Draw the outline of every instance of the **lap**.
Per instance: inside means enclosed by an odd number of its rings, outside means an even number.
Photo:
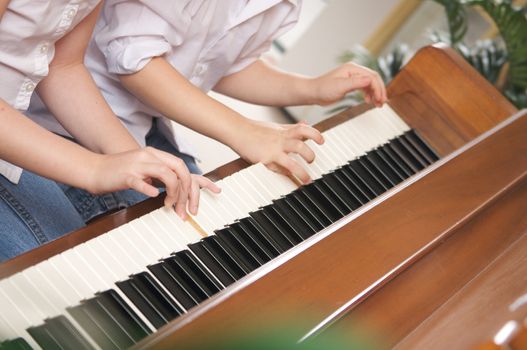
[[[43,178],[28,171],[24,171],[18,185],[14,185],[0,175],[0,234],[0,261],[8,259],[34,248],[84,226],[83,220],[58,185],[53,181]]]

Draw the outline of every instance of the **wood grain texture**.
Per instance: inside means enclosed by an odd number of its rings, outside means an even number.
[[[509,307],[515,300],[527,294],[527,231],[524,227],[523,235],[506,250],[485,269],[443,305],[405,339],[399,343],[396,349],[427,349],[432,350],[449,348],[470,349],[492,338],[507,321],[516,320],[522,323],[527,316],[527,304],[513,311]],[[522,346],[522,339],[518,336],[517,344]],[[526,213],[525,208],[522,208],[522,215]]]
[[[516,108],[461,57],[448,47],[437,45],[422,48],[395,78],[388,87],[389,96],[393,97],[408,92],[417,96],[420,101],[425,101],[439,119],[432,119],[434,124],[427,125],[426,121],[431,119],[423,119],[420,114],[402,114],[409,125],[416,128],[426,135],[448,135],[454,131],[453,140],[457,140],[455,148],[474,138],[516,112]]]
[[[524,179],[527,171],[527,145],[524,140],[527,129],[527,118],[523,117],[437,169],[423,178],[379,204],[316,244],[246,287],[233,293],[220,303],[213,305],[187,323],[187,315],[173,322],[142,343],[137,348],[167,349],[176,344],[185,348],[204,338],[217,339],[245,328],[251,323],[254,328],[267,329],[278,319],[294,318],[295,330],[289,336],[298,339],[337,309],[362,293],[373,284],[388,276],[378,287],[383,285],[399,275],[435,249],[462,226],[471,220],[473,215],[492,203],[513,183]],[[378,290],[374,289],[344,311],[351,310]]]

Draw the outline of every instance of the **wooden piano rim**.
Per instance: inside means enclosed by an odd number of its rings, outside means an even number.
[[[208,311],[234,295],[239,291],[271,272],[291,259],[332,234],[369,210],[390,198],[475,146],[488,137],[514,122],[522,117],[527,117],[527,112],[524,110],[512,116],[468,143],[464,146],[420,172],[411,177],[355,211],[341,219],[267,263],[195,307],[188,313],[183,315],[161,328],[164,332],[160,335],[158,330],[156,337],[147,337],[136,345],[133,349],[149,348],[164,338],[163,334],[172,333],[190,323]],[[506,187],[501,190],[453,225],[447,230],[406,259],[386,274],[356,295],[330,315],[323,320],[297,341],[301,342],[321,332],[343,316],[371,294],[380,288],[429,252],[458,228],[462,226],[476,213],[482,210],[523,181],[527,176],[527,171],[516,178]]]

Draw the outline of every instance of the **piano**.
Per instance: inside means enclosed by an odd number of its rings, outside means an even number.
[[[317,125],[327,140],[323,146],[312,145],[318,158],[307,167],[315,182],[299,187],[293,180],[238,159],[206,175],[223,187],[221,196],[202,192],[199,214],[186,223],[162,206],[162,198],[156,198],[99,219],[88,226],[0,265],[0,349],[188,349],[259,348],[398,349],[527,349],[527,110],[519,112],[451,49],[438,45],[421,49],[389,86],[390,103],[379,110],[366,105],[354,107]]]

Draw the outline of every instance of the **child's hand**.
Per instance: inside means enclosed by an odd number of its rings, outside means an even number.
[[[347,63],[317,78],[313,79],[314,88],[314,103],[321,105],[327,105],[339,101],[345,97],[345,95],[353,91],[362,90],[364,94],[365,101],[368,103],[374,103],[378,108],[387,101],[387,93],[383,82],[379,74],[372,70],[354,63]]]
[[[191,176],[184,162],[180,159],[168,153],[149,147],[141,149],[122,153],[107,155],[102,155],[92,174],[92,185],[88,190],[93,193],[103,193],[127,189],[133,189],[148,196],[154,197],[158,195],[160,191],[152,184],[158,181],[165,185],[166,191],[165,206],[170,207],[175,206],[176,213],[182,218],[186,217],[187,201],[191,211],[196,211],[199,198],[199,187],[205,187],[214,192],[219,192],[219,188],[209,180],[199,176]]]
[[[252,163],[262,163],[272,170],[287,175],[293,175],[303,182],[306,183],[310,181],[310,177],[305,169],[296,161],[287,155],[290,153],[294,153],[298,154],[309,163],[313,161],[315,157],[314,153],[303,141],[310,139],[319,144],[324,142],[323,138],[320,132],[312,127],[303,122],[291,125],[272,123],[267,123],[250,120],[248,123],[249,129],[240,130],[239,137],[239,146],[235,147],[235,151],[245,159]]]

